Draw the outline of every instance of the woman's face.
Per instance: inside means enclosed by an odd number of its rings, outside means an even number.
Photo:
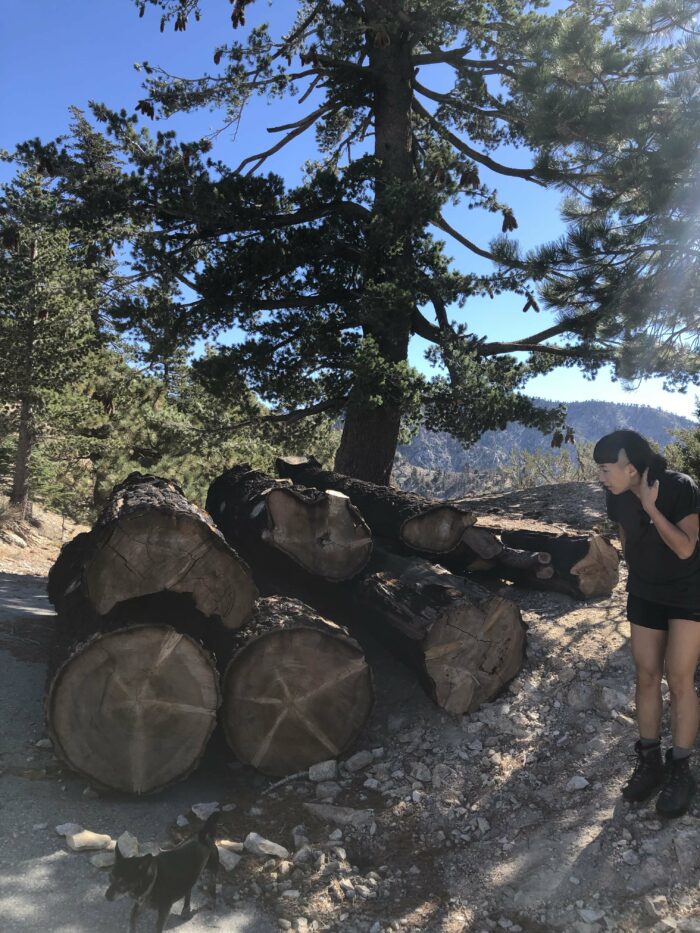
[[[639,484],[639,475],[636,469],[627,459],[625,453],[621,452],[616,463],[598,464],[598,475],[600,483],[614,495],[618,495],[629,490],[634,486]]]

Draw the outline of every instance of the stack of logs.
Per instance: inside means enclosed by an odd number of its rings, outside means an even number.
[[[94,528],[65,545],[49,576],[49,596],[57,611],[56,639],[50,660],[46,713],[56,752],[74,769],[99,786],[140,794],[152,792],[188,775],[197,766],[218,718],[229,745],[239,759],[273,775],[289,774],[341,753],[353,744],[370,715],[374,697],[372,675],[360,646],[344,626],[359,617],[418,672],[435,702],[452,713],[468,713],[495,696],[518,674],[525,656],[525,627],[515,603],[495,595],[467,574],[474,571],[583,598],[608,595],[617,581],[617,553],[604,538],[516,532],[497,534],[495,528],[476,526],[476,515],[460,503],[436,501],[324,471],[313,458],[279,458],[279,480],[240,464],[211,484],[205,512],[190,503],[174,482],[136,473],[116,487]]]

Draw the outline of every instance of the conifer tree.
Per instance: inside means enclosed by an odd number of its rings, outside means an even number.
[[[401,425],[424,421],[468,443],[511,420],[546,429],[561,421],[562,411],[540,410],[520,392],[528,378],[560,365],[581,367],[591,375],[610,362],[620,378],[660,373],[676,384],[699,381],[694,332],[697,171],[698,3],[685,0],[583,0],[552,13],[543,0],[303,0],[289,33],[277,38],[261,25],[241,35],[252,0],[232,0],[231,31],[213,51],[214,70],[198,79],[180,78],[144,62],[146,94],[136,108],[149,119],[204,107],[219,108],[233,125],[253,94],[297,100],[304,109],[276,128],[277,142],[229,167],[207,155],[212,142],[178,143],[171,131],[152,136],[126,114],[95,108],[136,168],[108,189],[138,219],[132,240],[136,267],[147,283],[142,299],[119,307],[124,327],[155,328],[190,339],[237,324],[247,339],[198,365],[209,389],[244,382],[288,421],[323,412],[344,417],[335,469],[381,483],[388,480]],[[503,176],[564,193],[567,238],[523,254],[512,234],[525,221],[497,193]],[[492,341],[469,328],[470,301],[486,294],[507,315],[517,302],[530,320],[543,304],[557,311],[556,323],[506,341]],[[314,130],[321,158],[308,166],[304,183],[287,191],[280,177],[259,172],[292,139]],[[215,0],[135,0],[140,13],[159,8],[162,27],[182,31],[216,7]],[[453,268],[439,238],[448,236],[495,265],[490,275]],[[407,366],[407,349],[412,334],[429,340],[438,374],[429,380]],[[501,236],[489,244],[475,242],[467,226],[468,208],[500,215]],[[105,197],[106,186],[81,179],[81,198],[88,212]],[[451,201],[463,205],[464,226],[448,223],[443,210]],[[664,293],[678,267],[684,275],[680,296]]]
[[[27,167],[0,190],[0,394],[10,416],[17,438],[10,501],[24,510],[28,501],[30,460],[36,437],[37,420],[44,406],[47,392],[57,390],[71,382],[83,371],[85,359],[95,345],[98,292],[95,270],[86,267],[84,251],[72,241],[68,230],[53,224],[60,208],[45,176]]]

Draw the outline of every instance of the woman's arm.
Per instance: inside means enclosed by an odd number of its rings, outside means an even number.
[[[647,512],[664,543],[681,559],[687,559],[694,553],[698,538],[700,523],[697,512],[687,516],[675,525],[668,519],[655,507]]]
[[[640,498],[644,509],[651,519],[664,543],[681,559],[686,559],[692,556],[697,545],[700,523],[697,512],[687,515],[676,524],[672,522],[661,513],[656,505],[659,489],[659,480],[649,487],[648,482],[648,469],[643,473]]]

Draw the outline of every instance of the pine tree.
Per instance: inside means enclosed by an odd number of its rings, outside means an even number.
[[[309,109],[272,130],[280,140],[234,167],[210,159],[211,140],[178,144],[172,131],[152,136],[126,114],[95,108],[136,169],[119,180],[76,179],[82,203],[94,215],[107,190],[135,219],[132,240],[136,270],[145,277],[142,297],[118,307],[124,326],[185,341],[237,324],[248,338],[198,365],[209,385],[247,385],[287,421],[322,412],[343,416],[343,435],[334,465],[339,471],[386,483],[403,423],[447,430],[466,444],[512,420],[547,430],[562,420],[561,410],[540,410],[520,392],[528,378],[561,365],[581,367],[591,375],[610,362],[622,379],[657,372],[680,384],[700,378],[692,322],[696,300],[693,245],[698,212],[688,208],[696,189],[698,42],[693,28],[700,4],[675,0],[584,0],[554,14],[527,0],[304,0],[291,31],[277,39],[264,27],[251,28],[243,41],[225,35],[213,55],[215,71],[199,79],[181,79],[144,62],[146,94],[136,109],[149,118],[205,107],[221,108],[233,124],[252,95],[295,97]],[[520,222],[494,186],[504,176],[563,191],[569,236],[523,255],[512,235]],[[527,314],[544,304],[559,311],[556,324],[512,341],[490,341],[450,317],[449,309],[486,294],[507,314],[516,300]],[[257,174],[274,152],[312,128],[322,157],[308,166],[304,184],[287,191],[279,176]],[[502,236],[489,245],[476,243],[445,220],[444,207],[451,202],[501,215]],[[135,0],[140,12],[160,7],[162,28],[184,29],[212,6],[196,0]],[[492,274],[455,271],[433,231],[454,238],[475,255],[495,261]],[[433,345],[430,358],[443,372],[428,380],[406,364],[410,336],[419,334]],[[675,264],[684,270],[683,295],[663,295]],[[232,0],[232,27],[243,28],[249,0]],[[505,145],[525,148],[524,166],[499,157]]]
[[[98,302],[98,280],[94,270],[85,267],[83,249],[72,241],[68,230],[54,224],[59,208],[57,199],[44,175],[26,168],[0,190],[0,396],[10,415],[17,438],[10,502],[26,510],[30,489],[30,460],[36,437],[37,421],[44,408],[47,394],[69,384],[83,370],[85,357],[95,345]]]

